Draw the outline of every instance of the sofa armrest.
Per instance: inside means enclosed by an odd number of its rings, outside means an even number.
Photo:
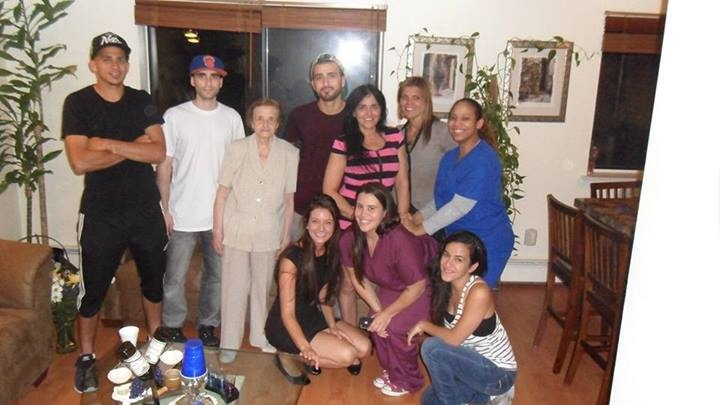
[[[24,309],[33,309],[38,305],[49,308],[52,264],[52,250],[48,245],[43,245],[0,240],[0,285],[0,307]]]

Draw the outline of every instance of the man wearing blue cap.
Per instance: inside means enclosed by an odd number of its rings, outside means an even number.
[[[98,314],[124,251],[129,248],[135,260],[140,279],[148,331],[151,335],[160,324],[167,237],[159,204],[160,198],[152,165],[165,159],[165,143],[161,126],[163,120],[147,92],[124,86],[124,80],[128,72],[130,48],[123,38],[108,31],[92,39],[89,67],[96,78],[96,83],[71,94],[66,98],[63,108],[62,136],[71,169],[76,175],[84,175],[84,190],[81,198],[78,225],[82,280],[78,304],[78,325],[82,355],[76,361],[75,390],[79,392],[89,392],[98,390],[98,383],[94,351]]]
[[[198,335],[205,346],[219,346],[219,338],[213,334],[220,321],[221,277],[221,260],[212,246],[213,208],[219,171],[226,145],[245,136],[243,124],[240,115],[233,109],[217,101],[217,97],[226,74],[223,61],[212,55],[197,55],[191,61],[189,71],[191,84],[195,90],[195,99],[170,108],[165,112],[163,129],[166,142],[166,158],[157,168],[157,184],[160,192],[167,233],[170,238],[168,248],[164,282],[163,323],[160,334],[169,341],[186,342],[182,329],[187,313],[187,302],[185,294],[186,276],[196,243],[200,241],[203,257],[203,273],[199,300]]]

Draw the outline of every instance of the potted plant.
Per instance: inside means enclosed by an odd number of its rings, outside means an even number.
[[[41,234],[48,235],[44,175],[51,172],[45,168],[45,164],[58,156],[61,149],[44,152],[44,146],[55,139],[45,134],[49,129],[44,122],[42,91],[67,75],[73,75],[76,69],[74,65],[57,67],[51,64],[52,58],[67,47],[62,44],[40,46],[42,32],[68,14],[65,12],[74,0],[57,1],[45,0],[37,1],[30,7],[26,5],[26,0],[20,0],[9,6],[6,1],[0,1],[0,59],[3,63],[0,73],[0,172],[5,173],[0,182],[0,193],[4,192],[12,183],[23,189],[26,202],[26,236],[28,240],[33,231],[33,195],[38,190],[41,227]]]

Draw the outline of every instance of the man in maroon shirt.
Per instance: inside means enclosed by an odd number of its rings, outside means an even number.
[[[332,144],[334,139],[343,132],[343,115],[345,103],[341,96],[346,83],[343,66],[337,58],[330,54],[321,54],[311,64],[309,75],[311,86],[318,100],[297,107],[291,111],[286,125],[285,136],[286,140],[297,145],[300,150],[297,187],[294,197],[294,206],[295,214],[293,219],[292,230],[293,238],[299,237],[302,232],[301,217],[308,207],[309,202],[314,195],[321,193],[324,174]]]

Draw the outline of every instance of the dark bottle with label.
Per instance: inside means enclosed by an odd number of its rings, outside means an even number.
[[[153,375],[153,370],[147,360],[131,342],[126,341],[121,344],[117,350],[118,354],[135,376],[142,380],[145,386],[151,388],[152,396],[149,398],[145,398],[142,403],[147,404],[159,405],[159,401],[157,393],[157,387]]]

